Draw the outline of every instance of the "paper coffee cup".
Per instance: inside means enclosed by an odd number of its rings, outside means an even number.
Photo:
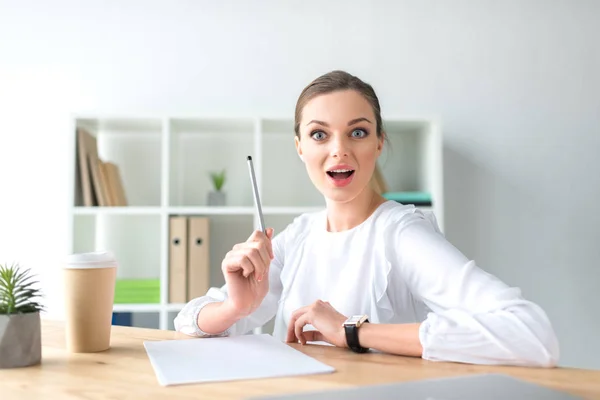
[[[69,352],[97,352],[106,350],[110,348],[110,337],[116,277],[117,262],[111,252],[93,252],[69,255],[63,270],[65,283],[66,347]]]

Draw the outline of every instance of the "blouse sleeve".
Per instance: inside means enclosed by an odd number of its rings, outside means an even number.
[[[387,246],[393,267],[392,275],[407,284],[414,296],[421,299],[431,311],[421,325],[419,335],[423,350],[422,358],[437,361],[449,361],[479,364],[496,364],[551,367],[556,365],[559,355],[558,342],[548,317],[538,305],[523,298],[519,288],[510,287],[494,276],[482,270],[445,239],[434,220],[430,220],[418,210],[390,227],[393,231],[386,237],[393,242]]]
[[[280,278],[281,273],[284,263],[284,243],[287,229],[275,236],[272,243],[274,255],[274,259],[271,261],[269,269],[269,291],[258,308],[250,315],[238,321],[225,331],[215,335],[211,335],[200,330],[197,323],[198,316],[203,307],[214,302],[221,302],[226,300],[228,296],[227,285],[225,285],[220,288],[210,288],[206,295],[191,300],[183,307],[174,320],[174,324],[175,330],[191,336],[202,337],[232,336],[245,334],[256,328],[264,325],[275,316],[282,291],[282,284]]]

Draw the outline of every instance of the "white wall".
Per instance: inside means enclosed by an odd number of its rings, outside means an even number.
[[[0,261],[18,260],[42,273],[51,312],[60,312],[60,275],[55,274],[68,247],[67,205],[70,200],[68,144],[70,113],[125,111],[237,114],[254,113],[292,115],[296,98],[303,86],[321,73],[341,67],[374,84],[386,114],[437,114],[444,123],[445,147],[446,228],[449,239],[486,269],[524,290],[524,295],[544,306],[553,321],[562,345],[562,365],[600,368],[599,258],[600,217],[596,206],[600,191],[598,151],[600,147],[600,24],[600,2],[588,1],[356,1],[239,2],[225,1],[52,1],[0,1]]]

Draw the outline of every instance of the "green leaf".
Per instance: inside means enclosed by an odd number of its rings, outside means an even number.
[[[41,290],[35,286],[38,282],[28,269],[22,269],[18,264],[0,265],[0,314],[28,313],[42,311],[44,308],[40,301],[42,294]]]
[[[225,182],[226,178],[226,172],[227,171],[223,170],[220,172],[211,172],[210,174],[212,181],[214,187],[216,191],[220,191],[222,188]]]

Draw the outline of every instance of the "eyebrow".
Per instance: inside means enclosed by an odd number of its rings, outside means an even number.
[[[373,123],[371,121],[366,118],[362,117],[361,118],[357,118],[352,120],[348,122],[348,126],[354,125],[355,124],[359,122],[365,121],[369,123]]]
[[[348,126],[354,125],[355,124],[359,122],[365,121],[369,123],[373,123],[371,121],[366,118],[362,117],[351,120],[351,121],[348,122]],[[329,127],[329,124],[323,121],[315,120],[311,120],[305,125],[311,125],[309,124],[314,123],[327,127]]]

